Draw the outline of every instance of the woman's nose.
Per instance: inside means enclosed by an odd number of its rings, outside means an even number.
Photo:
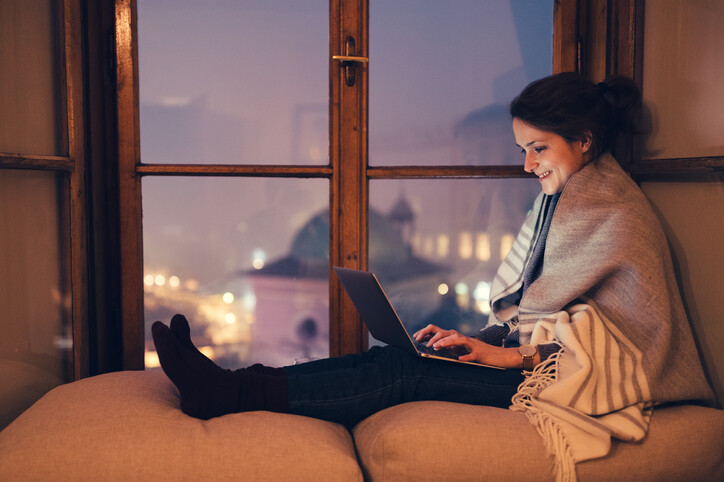
[[[525,156],[524,169],[526,172],[530,172],[530,173],[534,172],[538,165],[538,163],[533,159],[532,155],[527,153]]]

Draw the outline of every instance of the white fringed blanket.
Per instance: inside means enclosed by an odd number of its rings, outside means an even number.
[[[541,195],[494,280],[492,288],[492,322],[518,323],[521,343],[541,344],[557,341],[564,349],[535,370],[520,387],[511,408],[524,411],[539,430],[555,459],[556,474],[559,480],[575,480],[575,462],[605,456],[609,451],[612,436],[625,441],[639,441],[646,435],[652,407],[660,403],[683,400],[712,400],[713,395],[705,379],[679,294],[663,230],[644,195],[609,154],[588,164],[570,178],[560,197],[548,233],[541,275],[519,300],[523,272],[537,240],[543,219]]]

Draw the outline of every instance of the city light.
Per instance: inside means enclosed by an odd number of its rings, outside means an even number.
[[[500,259],[503,261],[512,247],[515,237],[511,234],[506,234],[501,237],[500,252]]]
[[[449,236],[445,234],[440,234],[437,238],[437,253],[438,257],[443,258],[447,257],[449,252],[449,248],[450,240]]]
[[[258,270],[262,269],[265,263],[266,258],[266,254],[264,250],[258,248],[253,250],[252,255],[252,265],[254,269]]]
[[[171,276],[168,281],[169,285],[174,288],[178,288],[180,285],[180,279],[176,276]]]
[[[251,292],[246,292],[241,301],[242,307],[244,311],[249,312],[253,312],[255,309],[257,303],[257,299],[255,295]]]
[[[489,314],[490,312],[489,297],[490,299],[490,291],[491,287],[489,282],[481,281],[477,283],[477,284],[473,292],[473,297],[475,301],[475,304],[480,312],[484,314]]]
[[[438,292],[440,295],[444,295],[448,293],[449,289],[449,287],[446,283],[442,283],[438,285]]]
[[[476,238],[476,258],[481,261],[486,262],[490,260],[491,256],[490,240],[487,233],[479,233]]]
[[[455,285],[455,293],[458,295],[464,295],[468,294],[469,289],[467,285],[468,284],[462,283],[464,282],[460,282]]]
[[[472,258],[473,254],[473,238],[472,233],[466,231],[460,232],[459,243],[459,257],[462,259],[468,259]]]
[[[160,367],[160,363],[158,355],[155,351],[144,351],[144,359],[145,367],[150,368]]]
[[[223,294],[222,298],[225,303],[229,304],[233,302],[234,300],[234,296],[232,293],[228,292],[227,292]]]

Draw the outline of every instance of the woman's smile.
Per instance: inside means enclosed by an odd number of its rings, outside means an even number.
[[[539,175],[538,176],[538,177],[541,181],[546,178],[554,171],[551,170],[549,170]]]

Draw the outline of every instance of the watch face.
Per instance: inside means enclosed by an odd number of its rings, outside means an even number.
[[[522,356],[526,357],[530,357],[534,356],[537,352],[537,350],[534,346],[526,344],[519,347],[519,352]]]

